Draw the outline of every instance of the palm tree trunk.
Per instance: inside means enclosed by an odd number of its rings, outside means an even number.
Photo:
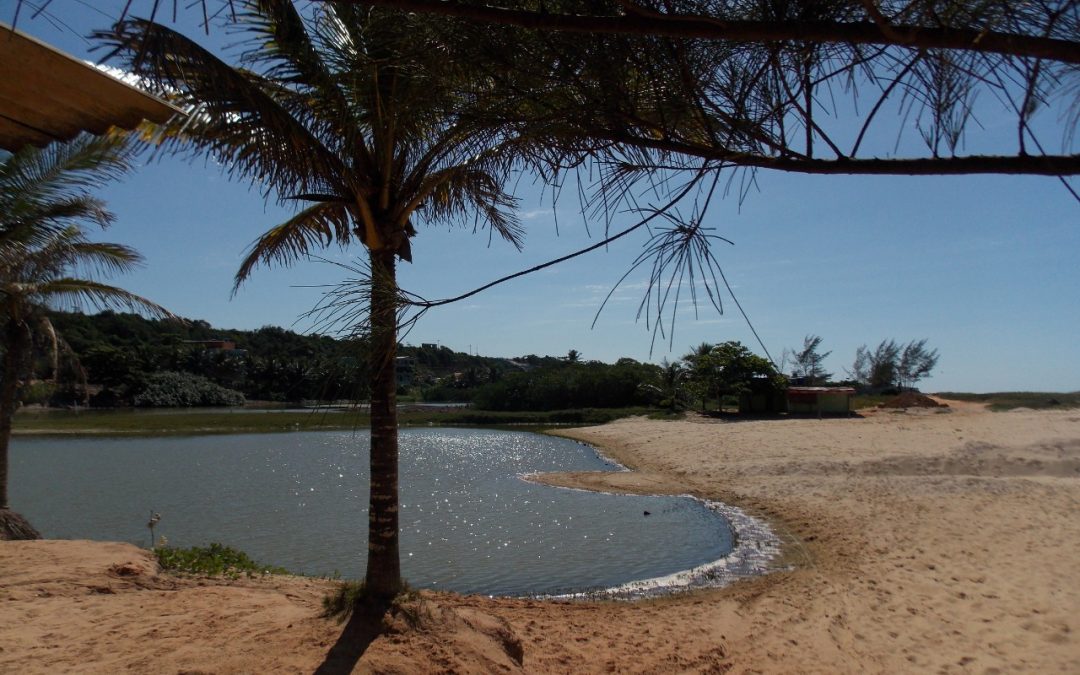
[[[8,498],[8,452],[22,363],[26,358],[30,345],[26,329],[16,321],[8,321],[4,331],[5,346],[0,385],[0,540],[9,539],[39,539],[40,535],[22,516],[10,510]]]
[[[402,587],[399,553],[398,484],[398,436],[396,399],[397,295],[394,252],[384,249],[370,252],[372,276],[371,297],[371,426],[368,552],[365,586],[369,594],[378,598],[388,599],[398,594]]]
[[[6,323],[4,333],[4,352],[2,364],[2,381],[0,381],[0,510],[9,508],[8,491],[8,449],[17,394],[21,363],[24,359],[24,351],[28,345],[23,327],[17,321],[11,320]]]

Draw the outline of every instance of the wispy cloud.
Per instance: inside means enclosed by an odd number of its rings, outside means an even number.
[[[521,220],[534,220],[542,216],[549,216],[553,217],[556,216],[556,212],[548,208],[541,208],[526,211],[519,213],[518,216]]]

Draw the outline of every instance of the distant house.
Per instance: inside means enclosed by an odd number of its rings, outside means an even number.
[[[241,349],[237,349],[235,341],[219,338],[207,340],[192,340],[184,341],[184,344],[201,347],[206,351],[221,352],[228,353],[228,356],[236,357],[240,358],[246,356],[247,350]]]
[[[435,350],[439,348],[437,343],[421,343],[421,347],[422,349],[426,349]]]
[[[236,343],[233,341],[219,338],[208,340],[194,340],[184,341],[184,344],[195,345],[201,346],[205,349],[212,350],[231,351],[236,349]]]

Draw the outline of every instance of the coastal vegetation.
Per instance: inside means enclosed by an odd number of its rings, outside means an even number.
[[[270,326],[251,331],[214,327],[202,320],[163,320],[107,310],[96,314],[51,311],[47,316],[67,342],[71,360],[80,363],[86,381],[38,379],[20,390],[23,403],[52,404],[53,409],[29,407],[14,419],[16,433],[109,433],[137,435],[201,433],[257,433],[282,431],[367,428],[370,424],[364,385],[366,341],[300,333]],[[873,407],[888,400],[899,388],[895,380],[880,388],[850,378],[835,384],[823,367],[822,337],[809,335],[801,349],[785,352],[786,378],[765,360],[738,343],[700,344],[680,359],[656,365],[623,358],[612,364],[582,358],[575,349],[563,357],[529,355],[498,357],[469,354],[433,344],[398,346],[398,354],[406,360],[409,383],[398,382],[399,425],[549,426],[597,424],[631,415],[669,416],[687,410],[738,406],[742,391],[781,388],[785,379],[799,385],[853,385],[860,393],[851,401],[855,409]],[[1076,405],[1075,393],[946,393],[944,397],[988,403],[992,410]],[[155,402],[166,406],[196,407],[237,404],[244,395],[250,405],[227,413],[132,410],[148,382],[159,382]],[[219,398],[186,399],[184,392],[199,384],[214,386]],[[38,348],[33,364],[39,377],[47,376],[48,355]],[[271,414],[251,409],[275,405],[308,408]],[[230,342],[228,351],[206,347]],[[925,340],[911,343],[926,349]],[[715,377],[726,371],[725,383]]]
[[[212,543],[205,547],[196,546],[185,548],[162,546],[155,547],[153,551],[162,569],[177,573],[204,576],[221,576],[232,578],[243,576],[251,577],[269,574],[289,574],[284,568],[261,564],[251,559],[249,555],[237,549],[217,543]]]
[[[254,331],[215,328],[200,320],[166,321],[108,311],[93,315],[55,311],[49,316],[68,338],[72,356],[81,364],[85,381],[39,382],[23,396],[22,402],[107,408],[236,405],[244,401],[313,406],[367,402],[370,343],[361,337],[339,339],[324,335],[302,335],[277,327],[264,327]],[[467,354],[436,345],[398,345],[397,392],[398,400],[470,404],[470,411],[413,411],[404,423],[419,423],[437,416],[458,423],[585,423],[610,417],[599,409],[686,409],[695,399],[707,406],[738,405],[739,395],[745,391],[782,388],[784,381],[772,364],[736,341],[701,345],[681,360],[659,365],[623,358],[612,364],[584,359],[572,348],[565,357],[526,355],[499,358]],[[365,427],[370,421],[365,408],[358,422]],[[169,426],[182,429],[179,417]]]
[[[721,412],[727,400],[737,405],[742,394],[758,394],[771,395],[781,392],[787,386],[787,379],[769,359],[755,354],[738,341],[728,341],[717,345],[701,344],[683,357],[686,385],[694,398],[700,400],[702,411],[707,409],[709,400],[715,400]]]
[[[833,377],[831,373],[826,372],[823,364],[825,359],[832,353],[831,351],[822,353],[820,349],[823,338],[816,335],[806,335],[801,348],[789,349],[784,352],[784,364],[790,359],[791,365],[791,377],[809,386],[817,386],[828,382]]]
[[[133,405],[141,394],[143,405],[153,405],[157,402],[144,395],[154,375],[169,372],[203,378],[225,389],[242,394],[248,400],[277,402],[331,400],[355,400],[365,398],[365,343],[315,335],[301,335],[285,329],[268,326],[251,331],[216,328],[200,320],[162,321],[130,314],[105,311],[96,315],[62,312],[51,313],[51,321],[60,328],[86,374],[86,381],[94,386],[92,392],[78,391],[78,383],[63,384],[51,391],[42,391],[35,403],[77,404],[105,407]],[[237,404],[224,398],[217,403],[206,401],[200,405]]]

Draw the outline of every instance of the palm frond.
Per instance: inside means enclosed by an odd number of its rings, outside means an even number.
[[[259,10],[247,12],[243,18],[245,24],[250,26],[255,37],[251,48],[244,53],[242,61],[258,69],[266,80],[281,83],[296,94],[297,105],[288,107],[293,114],[306,119],[307,123],[320,129],[320,135],[339,135],[344,147],[356,147],[368,171],[374,168],[362,137],[355,134],[352,124],[342,122],[352,119],[352,107],[340,87],[340,81],[325,58],[325,54],[344,47],[344,43],[340,35],[327,39],[326,19],[319,19],[333,14],[329,11],[314,9],[315,18],[307,22],[291,0],[258,0],[252,3]]]
[[[512,211],[517,205],[517,200],[502,189],[502,182],[486,171],[469,165],[459,165],[449,167],[430,174],[416,194],[415,201],[424,204],[424,220],[434,222],[459,219],[471,211],[477,214],[484,223],[518,249],[522,248],[524,229]]]
[[[307,257],[313,250],[325,248],[335,241],[344,247],[351,237],[349,213],[344,204],[335,202],[319,202],[303,210],[292,218],[265,233],[252,244],[235,277],[233,292],[247,279],[256,267],[273,263],[287,265],[301,258]]]
[[[51,379],[55,385],[59,369],[59,351],[60,341],[54,326],[47,316],[43,316],[39,317],[37,334],[45,338],[50,365]]]
[[[86,222],[105,228],[114,219],[102,201],[90,195],[86,190],[98,187],[121,176],[130,169],[132,157],[131,145],[118,136],[97,137],[82,135],[67,143],[55,143],[43,148],[27,147],[0,160],[0,259],[5,257],[22,246],[35,246],[74,223]]]
[[[69,270],[82,276],[99,277],[107,277],[130,272],[141,265],[143,261],[142,256],[132,248],[122,244],[84,241],[73,241],[68,243],[64,254],[67,258]]]
[[[70,311],[81,311],[88,306],[98,310],[110,309],[144,313],[157,318],[172,319],[176,317],[166,309],[146,298],[116,286],[90,280],[71,277],[64,277],[51,280],[37,286],[36,292],[49,306]]]
[[[253,72],[234,68],[186,37],[161,25],[134,19],[116,25],[111,32],[99,32],[94,36],[113,47],[108,57],[122,56],[131,70],[152,83],[175,103],[190,109],[188,119],[171,121],[165,129],[165,140],[177,149],[189,148],[208,153],[222,161],[231,175],[265,185],[280,193],[300,191],[341,191],[346,167],[330,147],[336,142],[330,135],[319,135],[281,105],[273,96],[280,84]]]
[[[51,144],[42,149],[28,146],[10,155],[0,165],[0,214],[14,209],[24,202],[39,203],[81,196],[89,189],[98,188],[123,176],[131,167],[134,149],[124,136],[116,134],[97,136],[83,134],[68,142]]]
[[[114,215],[106,209],[103,201],[87,195],[39,203],[32,203],[23,202],[19,211],[4,213],[0,225],[0,250],[11,244],[19,244],[31,246],[41,244],[49,237],[62,231],[74,222],[85,221],[95,224],[104,229],[114,220]]]

